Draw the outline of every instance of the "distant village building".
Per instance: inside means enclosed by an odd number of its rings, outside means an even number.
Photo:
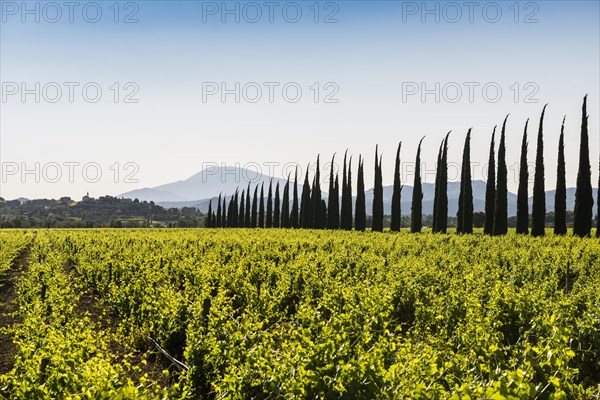
[[[82,202],[91,202],[93,199],[89,196],[89,192],[87,192],[85,196],[82,197]]]

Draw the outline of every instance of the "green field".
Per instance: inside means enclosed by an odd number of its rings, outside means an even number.
[[[72,230],[0,231],[0,273],[6,275],[14,267],[21,271],[14,284],[17,323],[0,331],[14,339],[16,356],[11,370],[0,376],[0,397],[23,399],[50,398],[235,398],[460,399],[598,399],[600,395],[600,240],[562,237],[458,235],[254,229],[173,230]],[[10,289],[0,281],[0,292]]]

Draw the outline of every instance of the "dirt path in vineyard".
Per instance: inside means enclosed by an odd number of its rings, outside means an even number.
[[[16,302],[18,282],[26,272],[29,264],[30,249],[35,237],[21,252],[15,259],[10,269],[2,276],[0,276],[0,328],[6,328],[20,322],[18,317],[13,314],[18,310],[18,306]],[[11,335],[0,331],[0,375],[11,371],[14,366],[17,348]]]

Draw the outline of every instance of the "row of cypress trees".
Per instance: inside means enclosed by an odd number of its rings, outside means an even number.
[[[320,183],[320,158],[317,157],[316,170],[311,184],[307,168],[299,203],[297,169],[293,181],[293,193],[290,200],[291,181],[289,175],[280,200],[280,186],[277,182],[273,196],[273,181],[269,183],[265,210],[264,183],[260,187],[260,196],[256,186],[250,199],[250,186],[239,194],[238,190],[229,200],[219,195],[216,212],[210,201],[206,226],[211,227],[243,227],[337,229],[365,231],[367,220],[364,177],[364,160],[360,155],[358,160],[357,194],[353,211],[352,196],[352,156],[348,160],[347,150],[344,155],[341,194],[337,175],[331,167],[329,178],[329,196],[327,204],[322,198]],[[509,115],[502,124],[497,159],[494,151],[495,147],[496,126],[492,133],[489,154],[485,202],[485,215],[484,234],[503,235],[508,232],[508,199],[506,153],[506,127]],[[587,96],[583,100],[580,150],[574,216],[574,234],[581,237],[590,236],[592,224],[593,204],[589,150]],[[547,104],[541,112],[537,141],[531,222],[531,235],[544,236],[546,215],[543,148],[543,125]],[[433,211],[432,232],[446,233],[448,225],[448,203],[447,186],[448,148],[449,132],[442,141],[438,153]],[[457,234],[469,234],[473,232],[473,199],[470,156],[471,128],[466,135],[462,159],[461,180],[457,218]],[[517,209],[516,233],[529,234],[528,182],[529,176],[527,161],[529,119],[525,124],[521,147]],[[554,234],[566,235],[566,171],[564,153],[564,129],[565,117],[562,124],[558,150],[557,182],[555,195]],[[383,231],[384,209],[382,173],[382,158],[376,145],[375,154],[375,179],[373,191],[372,231]],[[422,231],[422,208],[421,155],[422,137],[417,149],[411,212],[411,232],[416,233]],[[391,231],[399,231],[401,227],[401,203],[400,154],[402,143],[400,142],[396,152],[391,210]],[[331,160],[332,167],[335,162],[335,153]],[[595,233],[600,238],[600,228]],[[597,213],[600,219],[600,203]]]

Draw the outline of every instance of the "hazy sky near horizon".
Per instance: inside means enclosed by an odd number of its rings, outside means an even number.
[[[565,115],[567,186],[576,185],[582,98],[587,93],[593,182],[597,186],[600,133],[600,1],[503,1],[489,2],[321,1],[274,2],[132,1],[62,2],[0,1],[0,23],[0,159],[2,166],[0,196],[38,198],[113,195],[188,178],[208,165],[234,165],[274,169],[275,176],[284,177],[284,167],[291,162],[305,166],[320,154],[324,164],[334,152],[365,156],[366,187],[372,187],[375,144],[383,155],[384,184],[391,184],[396,146],[401,140],[406,184],[412,185],[411,167],[419,139],[426,135],[423,145],[424,179],[433,183],[437,149],[450,129],[449,162],[459,164],[466,131],[473,127],[472,142],[473,179],[484,179],[491,131],[510,113],[507,126],[507,159],[510,191],[515,192],[520,145],[525,121],[529,117],[529,160],[533,164],[540,112],[548,102],[544,126],[546,190],[555,188],[557,146],[562,119]],[[459,180],[450,170],[450,180]]]

